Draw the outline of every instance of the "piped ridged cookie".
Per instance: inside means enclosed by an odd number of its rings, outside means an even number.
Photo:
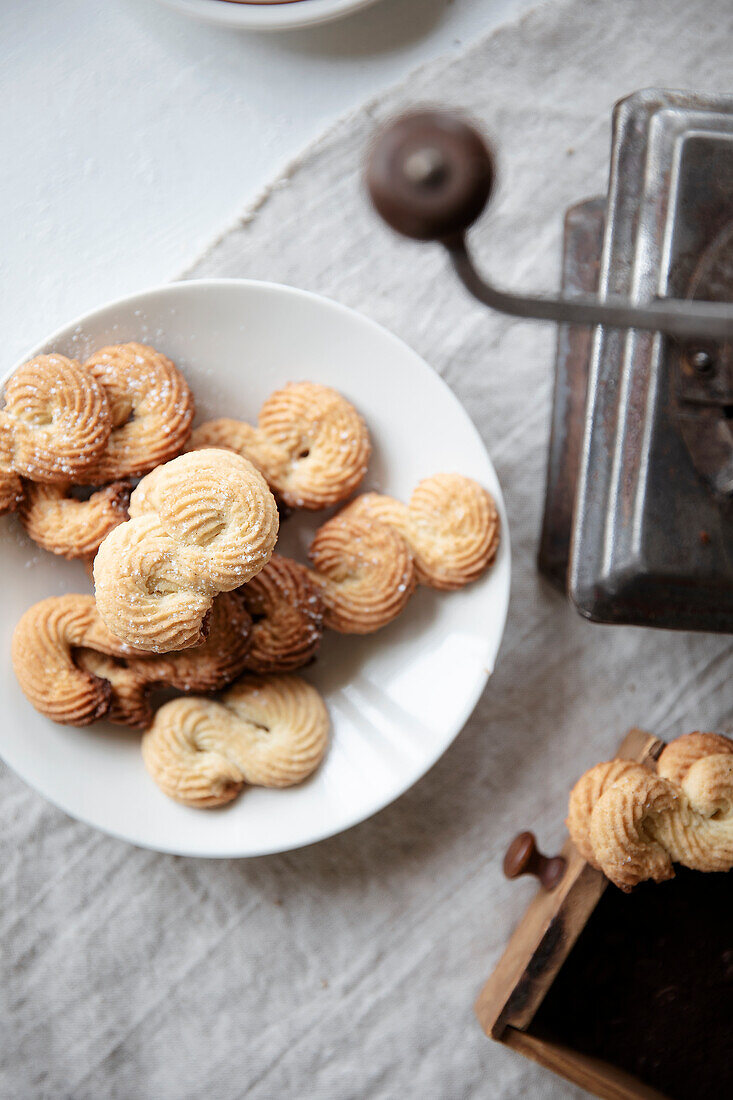
[[[250,645],[251,620],[242,600],[234,593],[222,593],[214,602],[209,621],[209,632],[205,641],[198,647],[160,656],[137,655],[123,661],[90,648],[75,651],[74,659],[81,668],[109,682],[111,689],[110,705],[105,717],[111,722],[142,729],[151,723],[153,715],[151,694],[158,689],[168,689],[183,693],[220,691],[234,681],[245,669]]]
[[[124,478],[142,476],[160,464],[168,462],[182,451],[190,435],[195,409],[193,395],[184,378],[170,359],[150,346],[134,342],[100,348],[83,365],[104,389],[110,408],[111,430],[107,444],[99,458],[85,473],[86,484],[101,485]]]
[[[391,497],[373,492],[360,495],[317,531],[308,553],[313,567],[311,575],[325,603],[325,626],[344,633],[370,633],[388,624],[404,609],[417,583],[444,590],[460,588],[479,578],[495,560],[500,533],[498,512],[491,496],[472,479],[452,474],[440,474],[420,482],[407,506]]]
[[[419,482],[407,505],[391,497],[376,493],[368,493],[358,496],[344,514],[382,521],[395,529],[406,541],[414,557],[418,583],[442,590],[458,589],[480,577],[494,560],[499,545],[500,527],[498,511],[490,494],[474,480],[457,474],[439,474]]]
[[[404,609],[414,589],[416,581],[413,558],[405,541],[396,531],[380,522],[372,522],[349,515],[339,514],[318,529],[310,548],[309,555],[313,567],[311,575],[325,606],[324,622],[326,626],[342,633],[364,634],[373,632],[388,624]]]
[[[246,669],[258,673],[288,672],[307,664],[315,657],[322,637],[324,608],[318,590],[305,567],[289,558],[274,554],[266,566],[250,581],[237,592],[252,618],[251,641],[245,664]]]
[[[101,544],[93,566],[97,603],[102,618],[114,634],[133,647],[161,654],[201,643],[206,633],[206,617],[217,594],[243,585],[265,567],[277,539],[279,521],[276,503],[263,478],[251,463],[230,451],[212,449],[185,454],[147,474],[130,496],[130,520],[114,529]]]
[[[74,647],[86,646],[122,659],[132,651],[108,632],[99,617],[93,596],[71,594],[50,597],[35,604],[24,613],[14,631],[11,650],[14,670],[21,688],[34,707],[43,714],[59,723],[84,726],[105,715],[109,709],[112,692],[110,685],[92,673],[79,668],[73,658]]]
[[[0,412],[0,514],[19,508],[28,534],[44,548],[71,558],[92,555],[105,535],[123,519],[121,479],[140,476],[181,453],[189,437],[194,413],[193,395],[172,361],[152,348],[135,342],[102,348],[82,365],[59,354],[40,356],[17,370],[5,388],[6,405]],[[99,488],[90,501],[77,498],[70,493],[71,484]]]
[[[190,449],[215,446],[230,448],[253,462],[263,474],[276,495],[289,507],[316,510],[344,501],[359,486],[365,474],[371,453],[371,445],[365,423],[353,406],[338,392],[328,387],[308,382],[292,383],[273,393],[261,408],[256,428],[230,418],[221,418],[204,423],[193,431]]]
[[[702,872],[725,871],[733,869],[733,741],[720,735],[693,733],[674,740],[662,753],[655,770],[624,760],[597,765],[582,777],[571,793],[568,826],[572,839],[583,855],[623,890],[629,890],[638,883],[649,879],[659,882],[674,876],[674,862]]]
[[[150,775],[164,793],[182,803],[201,808],[218,806],[233,800],[245,786],[287,787],[300,783],[316,769],[324,757],[328,743],[329,721],[325,704],[316,689],[293,674],[267,677],[249,676],[229,689],[219,702],[193,697],[175,700],[162,706],[142,741],[143,758]]]
[[[83,482],[87,472],[101,455],[108,442],[112,425],[110,410],[105,391],[91,372],[74,360],[59,354],[40,355],[17,369],[4,387],[5,405],[0,411],[0,469],[6,475],[20,475],[30,480],[51,483]]]
[[[49,552],[71,559],[86,559],[95,555],[102,541],[114,528],[127,519],[131,488],[130,481],[113,483],[91,494],[87,500],[76,499],[72,494],[71,486],[55,485],[26,482],[24,494],[18,510],[20,520],[30,538]]]
[[[639,766],[636,762],[628,760],[613,760],[599,764],[587,771],[575,785],[571,791],[566,824],[576,846],[585,860],[594,864],[594,856],[590,836],[590,823],[593,810],[603,793],[611,786],[630,771],[635,771]]]
[[[52,596],[32,606],[22,617],[15,630],[12,646],[13,665],[21,688],[38,711],[60,723],[82,726],[101,718],[129,726],[145,727],[152,719],[150,693],[159,687],[184,692],[206,692],[222,690],[243,672],[249,645],[251,620],[242,600],[234,593],[220,595],[213,605],[208,638],[199,648],[159,657],[140,653],[112,638],[98,614],[92,595]]]
[[[0,469],[0,516],[17,510],[23,502],[24,496],[24,489],[23,482],[19,475],[8,469]]]

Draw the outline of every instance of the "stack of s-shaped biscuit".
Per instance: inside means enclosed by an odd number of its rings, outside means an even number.
[[[648,878],[658,882],[674,877],[673,862],[702,872],[729,871],[733,866],[733,740],[720,734],[695,732],[676,738],[664,748],[655,766],[643,766],[633,761],[618,759],[598,764],[583,775],[571,792],[567,823],[570,834],[581,855],[625,892]]]
[[[318,529],[310,550],[311,567],[274,553],[281,509],[316,510],[346,501],[363,481],[372,448],[366,426],[354,407],[333,389],[308,382],[289,384],[266,400],[255,427],[229,419],[212,420],[191,431],[195,408],[192,393],[172,361],[148,346],[132,343],[103,348],[82,364],[58,354],[41,356],[17,370],[5,387],[5,406],[0,412],[0,511],[16,510],[29,536],[50,552],[92,563],[96,595],[50,596],[26,610],[13,637],[13,661],[19,684],[37,710],[58,722],[82,726],[101,718],[144,730],[142,755],[152,777],[167,795],[193,806],[214,806],[230,800],[247,784],[285,786],[300,782],[318,766],[327,748],[329,721],[321,695],[292,672],[315,658],[324,626],[346,634],[380,630],[401,612],[418,583],[447,591],[477,579],[493,563],[499,540],[499,518],[491,495],[469,478],[443,473],[420,482],[407,504],[373,492],[357,497]],[[183,695],[156,708],[160,688]]]

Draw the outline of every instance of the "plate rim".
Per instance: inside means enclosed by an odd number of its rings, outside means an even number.
[[[291,3],[275,4],[232,3],[222,0],[158,0],[163,6],[212,25],[260,31],[277,31],[321,25],[355,12],[382,0],[295,0]]]
[[[429,772],[454,743],[473,712],[494,670],[504,636],[510,599],[512,568],[510,532],[502,488],[489,452],[475,424],[459,399],[437,370],[403,339],[367,315],[330,297],[278,282],[245,278],[201,278],[174,280],[115,298],[73,318],[33,345],[6,370],[0,374],[0,393],[11,375],[20,365],[44,351],[55,341],[101,314],[155,296],[164,297],[184,289],[215,290],[219,287],[253,288],[313,301],[343,314],[374,331],[411,357],[434,376],[448,401],[462,414],[466,425],[494,474],[499,491],[495,498],[501,519],[501,551],[505,558],[506,583],[498,595],[497,642],[492,651],[486,638],[480,669],[462,707],[448,728],[452,731],[435,753],[426,758],[420,770],[408,784],[389,791],[384,797],[347,825],[317,829],[301,840],[286,847],[277,844],[248,852],[220,851],[193,851],[184,845],[160,844],[128,835],[114,828],[99,824],[65,804],[63,800],[43,789],[7,759],[0,740],[0,758],[21,781],[61,812],[99,832],[139,848],[164,854],[206,859],[248,859],[294,851],[344,833],[370,819],[404,795]]]

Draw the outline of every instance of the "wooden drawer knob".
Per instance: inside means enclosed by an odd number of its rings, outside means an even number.
[[[374,140],[367,162],[366,181],[373,204],[386,223],[399,233],[418,240],[446,241],[462,233],[479,217],[491,194],[494,178],[494,169],[491,153],[478,132],[459,116],[439,111],[419,111],[403,116],[382,128]]]
[[[566,862],[563,856],[547,857],[538,850],[533,832],[526,831],[517,835],[507,849],[503,863],[503,870],[506,877],[512,879],[528,874],[536,876],[545,889],[552,890],[561,880],[566,868]]]

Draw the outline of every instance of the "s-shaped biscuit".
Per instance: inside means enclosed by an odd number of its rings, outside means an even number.
[[[733,741],[720,735],[693,733],[671,742],[659,757],[656,771],[630,761],[613,761],[597,765],[580,779],[571,792],[567,824],[572,838],[582,854],[625,892],[643,880],[663,881],[674,876],[673,862],[704,872],[725,871],[733,869]]]
[[[118,481],[94,492],[85,500],[74,498],[70,486],[26,482],[24,495],[18,510],[19,518],[30,538],[47,551],[72,559],[88,559],[95,555],[102,541],[114,528],[127,519],[131,487],[129,482]]]
[[[318,530],[308,552],[313,566],[311,577],[320,590],[325,607],[325,625],[343,633],[369,633],[391,622],[405,607],[417,583],[444,590],[460,588],[477,579],[495,560],[500,538],[499,515],[492,497],[475,480],[455,474],[438,474],[419,483],[407,506],[391,497],[372,492],[358,497]]]
[[[112,426],[110,410],[104,389],[90,371],[77,362],[59,354],[40,355],[16,370],[6,384],[4,392],[5,403],[0,412],[0,502],[3,511],[11,510],[22,498],[21,476],[34,481],[58,484],[83,479],[86,472],[101,455],[108,442]]]
[[[159,653],[188,648],[204,640],[207,616],[216,595],[242,585],[258,573],[269,560],[277,538],[279,521],[276,503],[263,478],[251,463],[232,452],[214,449],[184,454],[148,474],[130,496],[130,520],[116,527],[103,541],[93,564],[97,603],[100,615],[112,633],[134,648]]]
[[[289,384],[272,394],[261,407],[256,428],[237,420],[222,418],[206,422],[194,430],[189,449],[215,446],[230,448],[251,461],[260,469],[275,493],[288,507],[318,510],[345,500],[363,480],[371,453],[371,446],[366,425],[353,406],[338,392],[328,387],[307,382]]]
[[[177,699],[161,707],[142,741],[143,760],[153,779],[165,794],[176,800],[195,807],[213,807],[232,801],[246,784],[282,788],[301,783],[320,765],[328,746],[329,720],[325,704],[316,689],[296,675],[289,674],[276,676],[248,676],[224,693],[220,702],[194,697]]]
[[[202,644],[194,648],[157,656],[139,653],[123,661],[93,648],[82,648],[74,651],[75,662],[80,668],[108,682],[111,686],[110,706],[105,718],[112,723],[141,728],[148,726],[154,717],[150,695],[157,689],[171,689],[183,693],[220,691],[234,681],[245,669],[251,641],[251,620],[242,600],[234,592],[222,594],[215,599],[210,616],[208,636]]]
[[[100,618],[92,595],[71,594],[47,598],[35,604],[26,611],[17,624],[13,635],[11,648],[13,667],[21,689],[36,709],[56,722],[78,726],[84,726],[106,715],[110,706],[112,691],[110,684],[92,673],[79,669],[74,659],[73,648],[87,646],[112,657],[125,658],[133,652],[109,633]]]
[[[109,403],[112,425],[107,444],[99,458],[85,473],[85,484],[100,485],[123,478],[140,477],[160,464],[168,462],[182,451],[189,437],[195,410],[193,395],[185,380],[172,361],[156,349],[140,343],[132,342],[100,348],[83,365],[104,389]]]
[[[392,527],[404,538],[414,557],[418,583],[437,589],[448,590],[458,589],[477,579],[495,559],[499,543],[499,515],[495,504],[489,493],[473,479],[456,474],[442,473],[425,479],[416,486],[407,505],[386,495],[372,492],[357,497],[341,514],[377,520]]]
[[[250,671],[262,674],[291,671],[306,664],[315,657],[323,632],[323,606],[318,590],[305,567],[292,559],[274,553],[265,567],[251,580],[235,593],[241,600],[252,618],[251,643],[247,654],[245,666]]]
[[[94,598],[89,595],[52,596],[28,608],[17,625],[12,642],[13,665],[21,688],[37,711],[58,722],[82,727],[102,717],[114,723],[144,727],[153,719],[149,695],[155,688],[170,688],[184,692],[205,692],[221,690],[243,672],[249,647],[251,621],[242,600],[234,592],[219,595],[212,609],[209,636],[199,648],[158,657],[133,651],[109,634],[96,609]]]

